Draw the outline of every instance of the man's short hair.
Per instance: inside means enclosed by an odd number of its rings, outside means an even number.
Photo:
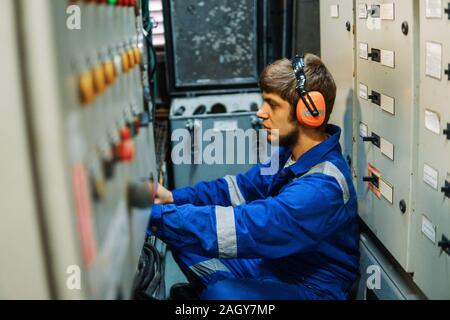
[[[265,68],[260,77],[259,86],[262,91],[268,93],[273,93],[277,94],[283,99],[287,101],[293,106],[297,106],[300,97],[296,90],[296,79],[291,61],[287,59],[281,59],[271,64]],[[328,123],[334,106],[336,95],[336,85],[333,77],[319,57],[313,54],[305,54],[306,91],[318,91],[324,96],[326,107],[327,115],[323,124],[320,129],[324,130]],[[292,108],[293,119],[296,119],[295,108]]]

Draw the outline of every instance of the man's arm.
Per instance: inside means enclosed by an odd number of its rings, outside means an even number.
[[[180,205],[191,204],[197,206],[219,205],[222,206],[239,206],[260,199],[265,198],[268,189],[274,175],[264,175],[264,169],[271,168],[271,161],[270,163],[261,165],[256,165],[247,172],[236,176],[229,176],[210,182],[202,182],[192,187],[188,187],[176,190],[171,192],[163,187],[158,187],[157,196],[155,203],[160,204],[172,204]]]
[[[279,258],[300,252],[309,252],[314,250],[325,237],[351,219],[348,214],[339,214],[346,210],[339,210],[344,204],[341,187],[332,177],[318,174],[310,176],[300,180],[276,197],[255,201],[250,204],[236,207],[210,206],[197,207],[192,205],[177,206],[173,205],[155,207],[153,211],[150,226],[154,234],[172,247],[201,254],[213,258]]]

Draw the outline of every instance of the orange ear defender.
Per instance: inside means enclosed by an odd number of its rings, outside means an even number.
[[[297,83],[296,89],[300,97],[299,101],[296,107],[296,114],[298,122],[302,125],[317,128],[323,125],[326,117],[326,104],[323,95],[317,91],[308,92],[306,89],[306,75],[304,71],[305,66],[304,57],[297,56],[292,61],[292,66],[294,70]]]

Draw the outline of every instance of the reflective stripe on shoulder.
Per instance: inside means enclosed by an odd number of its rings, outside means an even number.
[[[206,277],[220,271],[225,272],[231,273],[231,272],[220,260],[216,259],[210,259],[212,260],[207,260],[192,266],[190,268],[197,276],[202,277]]]
[[[216,219],[217,237],[219,258],[223,258],[230,259],[237,257],[237,237],[236,232],[234,211],[233,207],[224,207],[216,206]]]
[[[237,183],[237,180],[235,176],[227,176],[223,179],[225,179],[228,185],[228,187],[231,203],[233,207],[242,205],[246,204],[246,201],[241,192]]]
[[[327,175],[335,178],[339,185],[343,193],[343,200],[346,205],[350,198],[350,193],[348,185],[344,175],[342,173],[333,163],[329,162],[325,162],[319,164],[314,167],[308,172],[299,179],[315,174],[319,174],[318,173]]]

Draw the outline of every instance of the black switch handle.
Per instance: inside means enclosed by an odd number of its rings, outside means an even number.
[[[450,198],[450,183],[449,181],[445,181],[445,186],[441,188],[441,192],[445,194],[446,197]]]
[[[443,130],[444,135],[446,135],[447,140],[450,140],[450,123],[447,123],[447,128]]]
[[[443,251],[447,253],[447,255],[450,255],[450,240],[444,235],[442,235],[442,239],[438,244],[438,245]]]
[[[376,183],[378,182],[378,179],[375,177],[364,177],[363,180],[363,182]]]
[[[379,148],[381,143],[380,142],[380,136],[374,133],[371,133],[373,134],[369,137],[363,137],[363,141],[366,142],[370,142],[374,145]]]
[[[448,20],[450,20],[450,3],[448,3],[448,6],[445,10],[444,8],[444,12],[448,15]]]
[[[363,177],[363,182],[367,182],[371,184],[377,188],[378,190],[379,186],[379,178],[373,174],[372,176],[368,177]]]
[[[369,100],[373,103],[377,105],[381,105],[381,97],[380,93],[376,92],[377,91],[372,91],[371,95],[368,96]]]
[[[450,64],[448,64],[448,68],[443,72],[447,75],[447,77],[450,82]]]
[[[374,143],[378,141],[378,139],[377,138],[372,136],[373,137],[363,137],[363,141],[366,142],[370,142]]]

